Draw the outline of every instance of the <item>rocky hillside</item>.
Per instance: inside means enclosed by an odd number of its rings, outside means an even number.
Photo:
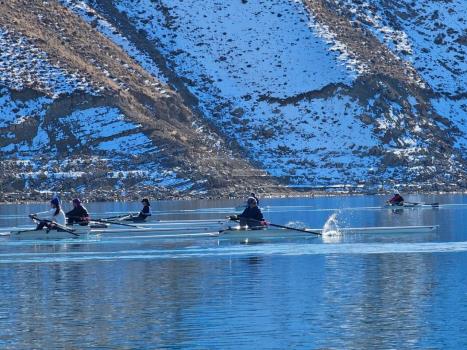
[[[3,191],[31,189],[87,192],[91,190],[118,195],[123,190],[165,196],[172,192],[194,196],[236,193],[255,188],[263,192],[286,191],[282,185],[313,188],[347,184],[372,188],[377,185],[453,190],[466,188],[467,107],[465,50],[467,39],[465,19],[467,4],[460,0],[439,1],[257,0],[214,1],[152,0],[83,0],[37,1],[15,0],[0,2],[0,80],[0,153]]]
[[[0,17],[1,88],[0,151],[2,159],[3,191],[24,189],[87,192],[92,191],[117,192],[151,191],[155,194],[184,193],[201,196],[208,190],[214,194],[235,192],[250,187],[266,188],[277,185],[266,173],[244,160],[240,149],[233,142],[225,140],[218,131],[203,119],[199,112],[187,105],[176,90],[157,78],[157,67],[142,66],[131,55],[138,55],[137,49],[127,51],[97,31],[95,27],[56,2],[11,1],[0,3],[0,9],[5,16]]]

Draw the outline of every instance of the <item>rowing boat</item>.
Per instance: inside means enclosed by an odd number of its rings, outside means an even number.
[[[180,222],[176,223],[167,221],[163,222],[148,224],[139,224],[124,226],[110,224],[96,225],[94,223],[89,226],[83,226],[75,225],[66,227],[72,230],[72,233],[56,229],[48,230],[44,228],[43,230],[36,230],[34,226],[24,227],[20,229],[9,230],[11,239],[58,239],[81,238],[88,238],[83,235],[96,234],[136,234],[171,235],[175,234],[182,235],[196,233],[215,233],[224,228],[226,220],[212,220],[208,222],[204,220],[204,225],[201,221],[191,222]]]
[[[187,228],[203,226],[204,227],[209,226],[213,226],[217,227],[221,225],[227,221],[226,219],[210,219],[188,220],[168,220],[146,221],[138,222],[126,221],[112,220],[100,219],[94,220],[96,221],[91,220],[91,228],[100,228],[120,226],[128,226],[141,227],[148,228],[146,227],[174,228],[174,227],[178,228],[189,227]]]
[[[219,232],[219,236],[223,238],[233,238],[231,237],[246,239],[258,239],[304,237],[318,237],[313,233],[319,233],[323,235],[328,234],[322,229],[304,229],[303,231],[299,231],[282,228],[272,228],[270,227],[262,229],[246,229],[239,226],[233,226]],[[406,226],[384,227],[359,227],[341,228],[336,232],[332,232],[332,234],[397,234],[406,234],[429,233],[437,230],[438,226],[436,225],[429,226]]]
[[[187,227],[185,228],[206,227],[213,227],[217,228],[224,224],[228,220],[224,219],[208,219],[204,220],[162,220],[151,222],[133,223],[129,223],[130,225],[134,225],[138,227],[151,228],[182,228]]]
[[[312,237],[316,237],[316,233],[326,235],[323,229],[306,229],[299,231],[293,229],[271,227],[271,226],[260,229],[246,229],[236,225],[226,225],[224,221],[216,226],[172,227],[126,227],[118,228],[114,227],[100,228],[91,228],[88,226],[72,226],[72,232],[68,232],[54,229],[50,230],[43,229],[41,230],[29,229],[15,230],[10,231],[10,235],[11,239],[50,239],[89,238],[90,235],[109,234],[131,234],[159,236],[162,238],[165,236],[176,237],[191,237],[194,235],[198,237],[218,237],[224,239],[254,239]],[[340,228],[337,233],[340,234],[404,234],[427,233],[435,231],[438,226],[432,225],[430,226],[407,226],[385,227],[368,227]]]
[[[53,240],[70,239],[74,239],[79,238],[84,239],[88,238],[91,231],[88,226],[75,226],[66,228],[70,228],[70,232],[65,231],[58,229],[48,229],[44,228],[40,230],[33,229],[33,228],[18,230],[14,230],[10,231],[10,239],[17,240]]]
[[[413,208],[439,208],[441,204],[437,203],[428,203],[430,204],[423,203],[419,203],[405,202],[401,205],[397,204],[386,204],[383,208],[390,209],[394,209]]]
[[[185,227],[148,227],[150,226],[142,227],[115,227],[101,228],[91,229],[91,232],[97,234],[117,234],[124,233],[153,234],[168,235],[173,234],[177,234],[181,235],[194,233],[213,232],[218,232],[222,227],[220,224],[215,226],[207,226]]]

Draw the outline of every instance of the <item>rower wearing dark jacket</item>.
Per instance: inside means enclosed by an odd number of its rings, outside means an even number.
[[[72,224],[77,223],[81,225],[87,225],[89,222],[89,214],[86,208],[82,205],[80,200],[78,198],[74,198],[72,202],[74,208],[65,214],[68,220],[68,224]]]
[[[147,217],[151,216],[150,205],[149,200],[146,198],[145,198],[140,202],[143,203],[143,208],[138,215],[139,216],[131,216],[128,218],[124,220],[128,221],[139,222],[145,221]]]
[[[394,192],[394,196],[389,200],[387,202],[388,204],[393,205],[402,206],[404,201],[404,198],[400,195],[399,191],[395,190]]]
[[[247,201],[248,207],[244,210],[242,214],[229,217],[233,220],[240,220],[240,226],[247,226],[251,228],[257,227],[261,227],[264,220],[263,215],[261,211],[257,205],[257,202],[255,198],[249,197]]]

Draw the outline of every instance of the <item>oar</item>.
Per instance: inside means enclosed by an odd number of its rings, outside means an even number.
[[[295,228],[287,226],[280,225],[271,223],[268,223],[267,225],[275,227],[282,228],[295,231],[308,233],[317,235],[321,236],[323,234],[320,232],[307,230]],[[249,218],[246,220],[254,221],[260,223],[262,222],[260,220],[250,219]],[[235,221],[239,221],[239,219],[231,219],[229,220]]]
[[[119,219],[127,217],[132,215],[132,213],[128,213],[130,214],[126,214],[118,216],[117,216],[102,218],[107,220],[110,219]]]
[[[439,203],[437,202],[431,203],[415,202],[404,202],[404,203],[413,205],[418,206],[418,205],[435,206],[439,206]]]
[[[96,219],[91,221],[102,223],[106,223],[111,224],[124,226],[136,228],[142,228],[140,227],[135,225],[127,224],[119,222],[111,221],[103,219]]]
[[[55,226],[65,232],[72,234],[76,236],[79,236],[79,234],[75,233],[73,230],[69,229],[62,225],[52,220],[44,219],[40,219],[35,216],[31,216],[32,219],[35,220],[42,221],[53,224]]]

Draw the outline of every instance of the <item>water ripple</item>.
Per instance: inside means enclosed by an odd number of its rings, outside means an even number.
[[[440,242],[438,243],[387,243],[381,244],[377,243],[335,244],[295,244],[291,243],[251,245],[220,247],[204,247],[172,249],[133,249],[117,250],[109,252],[97,251],[85,252],[81,251],[75,252],[17,253],[8,253],[0,254],[0,264],[19,263],[49,263],[81,261],[109,260],[161,259],[211,258],[278,255],[287,256],[328,255],[341,255],[350,254],[354,255],[377,254],[437,253],[467,252],[467,242]]]

